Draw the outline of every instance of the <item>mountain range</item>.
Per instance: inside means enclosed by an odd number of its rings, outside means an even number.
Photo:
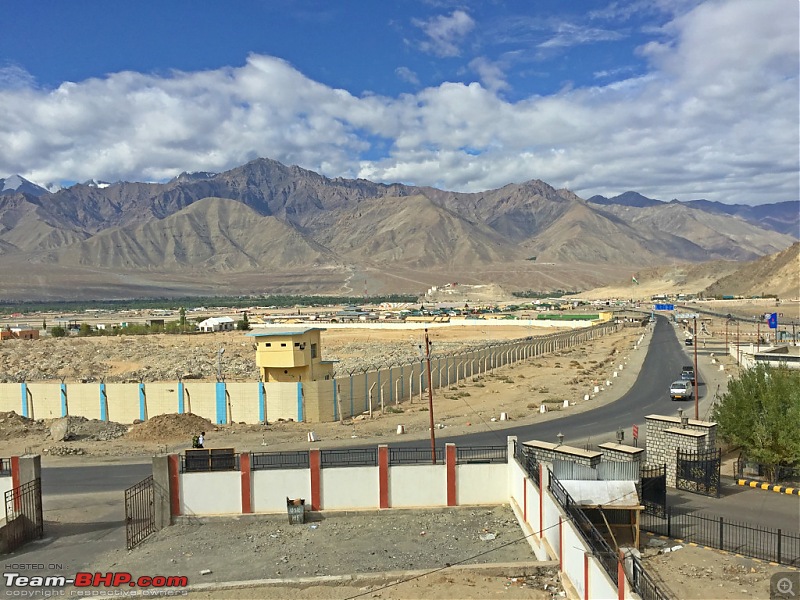
[[[629,277],[631,271],[665,264],[752,260],[785,250],[798,239],[800,203],[794,201],[758,206],[726,205],[703,200],[661,202],[630,191],[614,198],[595,196],[585,201],[573,193],[535,180],[477,193],[452,192],[430,188],[329,177],[267,159],[259,159],[222,173],[184,173],[164,184],[92,181],[51,192],[14,175],[2,181],[0,200],[0,296],[9,299],[69,299],[250,293],[417,293],[442,282],[497,283],[511,290],[579,290],[606,284],[611,279]]]

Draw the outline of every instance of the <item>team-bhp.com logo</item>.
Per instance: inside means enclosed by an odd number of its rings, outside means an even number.
[[[184,576],[167,576],[159,575],[134,577],[130,572],[79,572],[73,577],[67,577],[62,575],[32,576],[7,571],[3,576],[6,589],[6,595],[19,596],[34,596],[43,594],[30,593],[37,589],[41,592],[47,589],[52,593],[46,595],[63,595],[63,591],[51,588],[63,588],[70,584],[80,590],[72,590],[71,595],[104,595],[88,593],[91,589],[81,590],[82,588],[90,588],[96,592],[98,588],[114,588],[118,590],[122,588],[141,588],[143,593],[149,590],[152,595],[167,595],[180,594],[188,584],[188,578]],[[116,592],[114,595],[123,595]],[[24,591],[29,593],[20,593]]]

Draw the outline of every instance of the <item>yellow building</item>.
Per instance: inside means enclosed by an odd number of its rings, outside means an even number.
[[[295,330],[263,332],[248,334],[256,339],[256,362],[262,382],[296,382],[326,380],[332,378],[334,361],[322,361],[321,344],[321,333],[324,328],[307,328]]]

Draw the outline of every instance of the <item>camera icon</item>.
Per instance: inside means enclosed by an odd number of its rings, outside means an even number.
[[[777,572],[770,578],[770,600],[792,600],[790,599],[800,600],[800,572],[794,571]]]

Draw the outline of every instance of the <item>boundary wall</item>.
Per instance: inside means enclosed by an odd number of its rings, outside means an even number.
[[[154,458],[154,478],[170,482],[164,504],[169,504],[171,521],[213,515],[287,514],[287,499],[303,498],[305,511],[392,509],[510,504],[536,558],[541,561],[557,560],[565,587],[570,590],[569,596],[586,600],[593,598],[639,599],[632,589],[625,569],[624,554],[611,558],[616,577],[612,578],[589,544],[578,526],[549,489],[550,470],[547,463],[537,463],[533,477],[516,457],[517,437],[508,437],[505,462],[493,462],[458,464],[456,445],[446,444],[441,464],[415,464],[389,465],[389,446],[378,446],[378,466],[322,467],[319,449],[307,451],[307,464],[297,468],[273,468],[254,471],[250,454],[239,455],[239,469],[220,472],[183,472],[181,455]],[[208,495],[209,488],[217,491]]]
[[[131,423],[162,414],[190,412],[208,419],[217,425],[238,422],[254,424],[284,419],[300,422],[332,422],[405,401],[412,402],[418,397],[422,403],[428,386],[425,360],[407,364],[390,365],[377,369],[340,375],[328,380],[301,382],[206,382],[193,380],[168,382],[115,383],[39,382],[0,383],[0,411],[12,411],[32,419],[57,418],[69,415],[125,423]],[[585,343],[616,331],[620,327],[612,322],[569,331],[493,344],[458,353],[431,357],[431,384],[434,389],[446,388],[460,381],[490,372],[495,369]]]

